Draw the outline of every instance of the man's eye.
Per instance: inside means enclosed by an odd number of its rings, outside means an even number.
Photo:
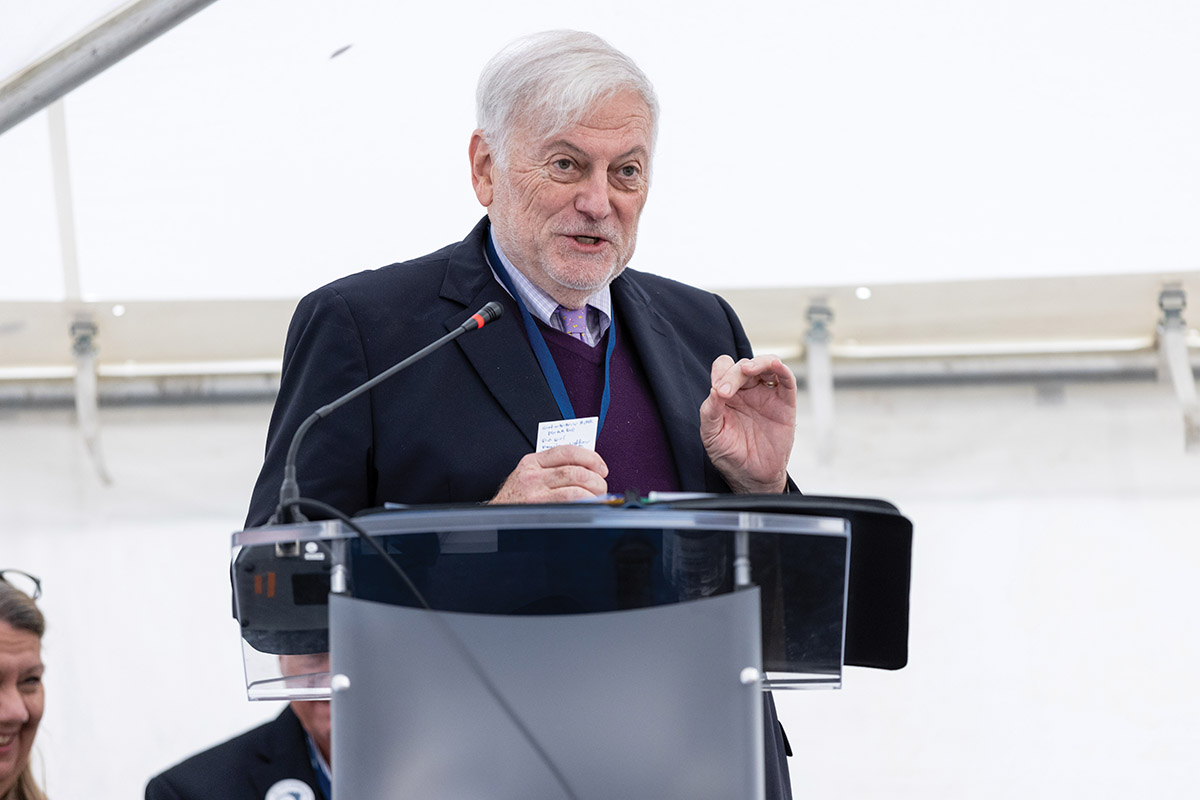
[[[553,164],[557,169],[564,171],[571,169],[574,163],[569,159],[565,158],[561,158],[554,161]]]
[[[620,176],[627,179],[632,179],[637,178],[640,174],[640,170],[638,167],[631,165],[626,165],[620,169]]]

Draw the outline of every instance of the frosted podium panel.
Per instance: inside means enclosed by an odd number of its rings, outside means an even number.
[[[759,660],[757,591],[753,589],[691,602],[619,612],[564,616],[506,616],[435,612],[336,596],[330,602],[334,681],[333,708],[334,797],[417,797],[429,800],[552,798],[690,800],[698,798],[759,798],[763,796],[762,696],[756,681],[742,681],[742,671]]]
[[[735,551],[740,536],[749,556],[750,580],[760,590],[763,665],[773,687],[839,686],[842,664],[850,531],[845,519],[773,513],[678,510],[664,507],[615,507],[575,503],[563,506],[480,507],[406,510],[355,518],[402,568],[433,610],[474,614],[520,616],[592,614],[676,604],[733,592]],[[276,655],[328,651],[328,598],[334,574],[343,576],[351,597],[392,605],[418,607],[420,602],[382,559],[339,521],[255,528],[234,535],[233,580],[251,698],[289,698],[271,688],[281,686]]]

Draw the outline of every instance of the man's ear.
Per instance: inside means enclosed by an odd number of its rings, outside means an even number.
[[[488,142],[484,139],[482,130],[475,130],[471,137],[469,148],[469,154],[472,172],[472,184],[478,200],[483,206],[488,207],[493,202],[494,190],[493,173],[496,167],[495,161]]]

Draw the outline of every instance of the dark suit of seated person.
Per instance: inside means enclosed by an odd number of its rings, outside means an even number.
[[[329,701],[294,701],[274,720],[195,755],[152,778],[144,791],[146,800],[331,800],[331,736],[330,705]],[[328,655],[286,656],[282,658],[284,675],[328,672]]]

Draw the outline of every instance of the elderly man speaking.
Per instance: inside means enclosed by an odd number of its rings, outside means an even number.
[[[414,504],[460,502],[531,503],[571,501],[610,493],[687,491],[753,493],[795,491],[785,471],[794,438],[796,380],[778,356],[754,355],[741,324],[727,303],[713,294],[626,267],[635,249],[638,220],[648,197],[658,117],[658,102],[647,78],[629,58],[592,34],[558,31],[528,36],[509,45],[485,66],[477,92],[478,129],[470,137],[469,158],[474,191],[488,213],[463,240],[429,255],[337,280],[302,299],[289,328],[279,394],[269,429],[264,465],[254,492],[247,525],[264,524],[276,508],[286,451],[295,430],[311,412],[378,374],[446,330],[453,330],[489,300],[503,304],[505,315],[485,332],[465,337],[368,392],[314,427],[298,457],[304,495],[352,513],[388,502]],[[783,736],[767,698],[767,797],[790,798]],[[538,447],[541,423],[567,420],[578,444]]]

